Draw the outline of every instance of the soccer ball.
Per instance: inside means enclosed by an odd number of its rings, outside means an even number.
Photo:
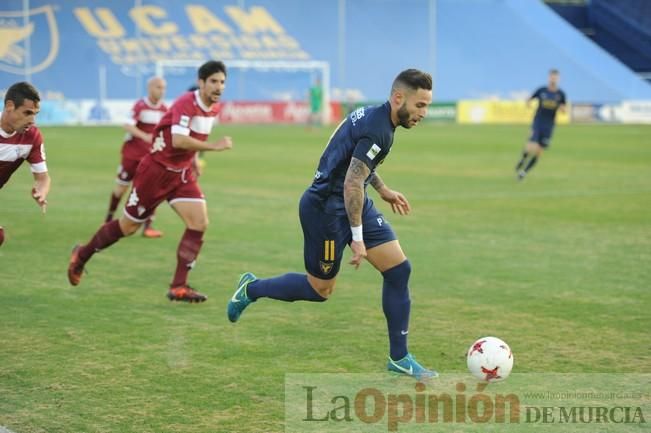
[[[505,342],[498,338],[494,337],[485,337],[479,339],[472,344],[468,350],[467,355],[467,365],[472,375],[480,380],[488,382],[496,382],[501,381],[507,378],[512,370],[514,359],[510,348]]]

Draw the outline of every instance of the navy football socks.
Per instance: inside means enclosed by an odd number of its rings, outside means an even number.
[[[525,169],[525,172],[528,172],[536,163],[538,158],[535,156],[533,156],[530,160],[528,164]]]
[[[526,151],[524,151],[521,159],[516,166],[516,170],[520,170],[524,164],[528,156],[528,152]]]
[[[407,338],[409,322],[410,308],[410,303],[408,284],[411,271],[411,263],[407,260],[402,263],[382,273],[384,278],[382,298],[383,309],[387,323],[390,347],[390,355],[392,360],[397,361],[405,357],[408,353],[407,346]]]
[[[288,273],[283,275],[271,278],[256,280],[248,284],[247,289],[247,296],[254,301],[261,297],[265,297],[290,302],[302,300],[316,302],[322,302],[327,299],[322,297],[310,286],[306,274],[292,273]]]

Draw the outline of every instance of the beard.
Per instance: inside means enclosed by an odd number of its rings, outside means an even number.
[[[406,104],[404,104],[398,109],[397,114],[400,127],[401,126],[408,129],[412,126],[409,121],[410,116],[408,111],[406,108]]]

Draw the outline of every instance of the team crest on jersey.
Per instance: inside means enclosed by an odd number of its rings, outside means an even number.
[[[327,275],[328,274],[331,272],[334,266],[334,264],[335,263],[331,262],[320,261],[320,268],[323,274]]]
[[[53,8],[51,4],[28,10],[28,24],[24,23],[24,15],[22,10],[0,12],[0,71],[16,74],[35,73],[40,72],[48,68],[58,55],[59,45],[59,35]],[[31,67],[26,71],[25,67],[28,50],[31,56]],[[41,41],[49,41],[49,43],[36,43]]]

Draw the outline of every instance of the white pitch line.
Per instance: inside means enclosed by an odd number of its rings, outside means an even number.
[[[0,433],[17,433],[15,432],[14,432],[6,428],[7,427],[0,426]]]

